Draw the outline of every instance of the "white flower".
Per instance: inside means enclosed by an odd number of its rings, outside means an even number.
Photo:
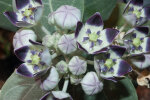
[[[51,13],[49,16],[49,23],[51,24],[55,24],[61,28],[64,29],[70,29],[76,26],[77,22],[81,20],[81,14],[80,10],[75,7],[67,5],[62,5],[64,6],[59,7],[56,11]]]
[[[37,37],[34,31],[30,29],[22,29],[18,30],[14,36],[13,41],[13,45],[14,49],[17,49],[24,46],[31,45],[31,42],[30,44],[29,40],[36,41]]]

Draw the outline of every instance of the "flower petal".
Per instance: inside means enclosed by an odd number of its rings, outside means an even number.
[[[126,50],[126,48],[124,47],[119,46],[115,45],[111,45],[109,48],[110,58],[114,58],[112,59],[117,58],[121,58],[124,54]]]
[[[30,1],[31,0],[15,0],[17,10],[18,9],[19,10],[23,8],[28,5],[29,5]]]
[[[143,6],[143,0],[131,0],[131,2],[129,2],[135,6],[141,6],[139,7]]]
[[[52,91],[52,95],[53,95],[55,99],[53,100],[57,99],[58,100],[73,100],[69,93],[68,93],[61,91]]]
[[[129,13],[125,14],[123,16],[127,22],[133,26],[137,25],[136,24],[137,18],[135,15],[136,14]]]
[[[149,19],[150,21],[150,7],[144,7],[144,13],[145,17]]]
[[[18,22],[17,14],[14,12],[4,12],[4,14],[12,23],[12,24],[16,25],[17,20]]]
[[[101,37],[100,37],[103,42],[104,40],[104,44],[102,43],[104,48],[105,47],[106,47],[111,44],[117,35],[118,35],[119,31],[115,29],[107,28],[108,29],[104,29],[101,34]]]
[[[134,64],[137,68],[142,69],[144,69],[150,67],[150,54],[143,54],[145,55],[140,55],[134,56],[130,58],[130,62]]]
[[[59,75],[55,67],[52,67],[48,77],[42,82],[40,86],[42,89],[47,91],[50,90],[54,89],[58,84],[59,80]]]
[[[22,63],[24,64],[21,64],[17,70],[17,73],[23,76],[28,77],[38,77],[46,73],[49,68],[49,67],[45,69],[38,71],[38,72],[34,70],[34,66],[26,63]],[[38,67],[39,67],[39,66],[38,65]]]
[[[109,72],[107,72],[104,74],[105,73],[100,73],[100,76],[106,79],[108,78],[109,79],[113,77],[120,77],[126,74],[127,74],[127,73],[132,71],[132,67],[126,62],[125,61],[120,59],[116,59],[116,63],[113,67],[114,71],[113,73]],[[101,65],[100,67],[104,66],[105,65]]]
[[[75,33],[75,38],[77,38],[80,32],[83,27],[83,23],[82,22],[78,22],[77,25]]]
[[[43,12],[43,6],[38,6],[40,7],[36,7],[36,9],[34,11],[34,19],[37,23],[39,21],[42,16]]]
[[[125,34],[124,39],[133,39],[133,35],[135,35],[134,38],[143,38],[147,36],[148,36],[149,30],[149,28],[145,26],[140,26],[136,27],[128,31],[126,35]]]
[[[48,66],[50,66],[52,58],[52,57],[49,52],[49,49],[47,48],[45,48],[41,54],[40,56],[41,58],[42,63],[43,62]]]
[[[25,47],[22,47],[18,49],[15,50],[15,54],[21,61],[25,61],[26,58],[29,51],[29,47],[27,46],[23,46]]]
[[[29,65],[25,63],[24,63],[22,64],[21,64],[17,70],[17,73],[23,76],[30,77],[34,77],[34,73],[35,75],[32,65]]]
[[[34,1],[42,5],[42,0],[36,0]]]
[[[100,27],[102,30],[103,26],[103,21],[99,12],[96,12],[95,14],[88,19],[86,23],[87,25]]]

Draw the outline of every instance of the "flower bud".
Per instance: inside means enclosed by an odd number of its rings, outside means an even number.
[[[99,79],[95,72],[88,72],[84,77],[82,81],[81,82],[82,88],[87,95],[93,95],[101,91],[102,91],[103,87],[103,84]]]
[[[81,59],[77,56],[75,56],[70,60],[69,65],[69,69],[73,75],[80,75],[85,73],[87,69],[87,62],[86,61]]]
[[[17,31],[14,36],[13,41],[13,45],[14,49],[17,49],[24,46],[31,45],[31,42],[30,44],[29,40],[36,41],[37,37],[34,31],[30,29],[21,29]]]
[[[57,44],[60,37],[60,34],[58,33],[53,33],[51,36],[51,34],[44,36],[42,40],[42,44],[46,46],[47,47],[52,47],[53,46],[56,50],[57,48]]]
[[[63,60],[59,62],[56,64],[56,67],[59,73],[64,74],[68,73],[68,64],[64,61]]]
[[[75,51],[76,51],[77,47],[75,37],[74,39],[74,34],[64,34],[59,40],[58,44],[58,48],[65,54],[69,54]]]
[[[49,19],[48,19],[50,24],[55,24],[61,28],[64,29],[70,29],[76,26],[77,22],[81,20],[81,13],[79,9],[75,7],[67,5],[64,5],[60,7],[54,12],[53,12],[49,15]]]
[[[78,85],[81,81],[83,77],[82,76],[78,76],[72,75],[70,77],[71,84]]]
[[[55,67],[52,67],[49,75],[46,79],[46,80],[43,81],[43,84],[42,82],[40,86],[41,88],[41,89],[49,91],[47,90],[51,90],[54,89],[57,85],[59,81],[59,75]]]

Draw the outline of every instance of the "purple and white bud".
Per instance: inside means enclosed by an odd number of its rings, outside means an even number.
[[[56,64],[57,71],[62,74],[64,74],[68,73],[68,64],[64,61],[63,60],[59,62]]]
[[[69,63],[69,68],[70,72],[74,75],[81,75],[85,73],[87,69],[87,62],[86,61],[82,59],[77,56],[76,56],[72,57],[72,58]]]
[[[29,45],[28,46],[32,44],[29,42],[29,40],[36,41],[37,37],[34,31],[30,29],[21,29],[19,30],[15,33],[15,34],[13,38],[13,44],[14,50],[15,50],[21,47],[25,46]]]
[[[65,54],[69,54],[76,51],[77,49],[76,40],[74,36],[74,34],[65,34],[62,36],[61,37],[58,42],[58,48]]]
[[[72,75],[71,74],[70,79],[71,84],[78,85],[81,81],[83,77],[82,76],[78,76]]]
[[[58,46],[57,47],[58,41],[60,38],[61,37],[59,33],[54,33],[51,35],[52,34],[46,35],[44,36],[42,40],[42,44],[46,46],[47,47],[54,47],[56,50]]]
[[[55,67],[52,67],[49,75],[41,84],[41,86],[40,84],[41,89],[46,90],[46,91],[54,89],[57,85],[59,81],[59,75]]]
[[[88,72],[84,77],[82,81],[81,80],[81,84],[82,88],[87,95],[92,95],[97,94],[97,93],[102,91],[103,87],[103,84],[99,79],[95,72]]]
[[[48,19],[50,24],[55,24],[61,28],[64,29],[70,29],[76,26],[77,22],[81,20],[81,13],[79,9],[75,7],[67,5],[64,5],[60,7],[54,12],[53,12],[50,14]]]

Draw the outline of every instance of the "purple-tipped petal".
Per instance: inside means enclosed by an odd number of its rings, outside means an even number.
[[[137,68],[142,69],[150,67],[150,54],[143,54],[145,55],[140,55],[131,57],[130,59],[131,63],[133,63]]]
[[[150,52],[150,38],[149,36],[146,40],[146,52]]]
[[[149,19],[150,21],[150,7],[145,7],[144,10],[145,17]]]
[[[50,92],[46,93],[40,100],[48,100],[49,95],[50,97]]]
[[[34,77],[34,72],[32,68],[32,65],[29,65],[25,63],[24,63],[22,64],[21,64],[17,70],[17,74],[19,74],[23,76],[30,77]]]
[[[100,35],[104,35],[102,36],[106,38],[101,38],[103,39],[101,40],[106,42],[107,41],[110,45],[118,34],[119,32],[119,31],[115,29],[107,28],[108,29],[104,29],[102,34]],[[105,41],[105,39],[106,39],[106,40]]]
[[[18,22],[17,15],[15,12],[4,12],[4,14],[12,23],[12,24],[16,25],[17,20]]]
[[[15,0],[16,4],[16,8],[19,10],[23,8],[29,4],[30,2],[30,0]]]
[[[22,21],[17,21],[19,22],[16,22],[15,26],[20,27],[32,27],[33,25],[33,24]]]
[[[41,43],[30,40],[29,41],[30,43],[34,45],[38,45],[43,46]]]
[[[126,48],[124,47],[113,45],[111,46],[110,47],[110,58],[119,58],[123,56],[126,50]]]
[[[90,25],[94,26],[92,25],[97,26],[99,27],[99,26],[103,27],[103,21],[99,12],[96,12],[95,14],[88,19],[86,23],[89,25]]]
[[[34,1],[42,5],[42,0],[36,0]]]
[[[129,2],[135,6],[143,6],[143,0],[131,0],[131,2]]]
[[[94,54],[104,53],[108,51],[108,48],[102,48],[102,49],[93,53]]]
[[[27,46],[23,46],[25,47],[22,47],[18,49],[15,50],[15,55],[22,61],[24,61],[26,57],[29,50],[29,47]]]
[[[137,36],[139,34],[144,34],[142,35],[147,36],[149,32],[149,28],[144,26],[145,27],[141,26],[143,27],[137,26],[139,27],[135,27],[135,30],[139,32],[139,33],[135,35]]]
[[[82,22],[78,22],[77,25],[75,33],[75,38],[77,38],[80,32],[80,31],[83,27],[83,23]]]
[[[127,61],[121,60],[119,64],[118,72],[116,74],[117,77],[122,76],[126,74],[127,74],[127,73],[132,71],[132,67],[126,62]]]
[[[126,13],[128,14],[124,14],[123,16],[126,21],[133,26],[135,26],[137,21],[137,18],[135,14],[134,14]]]
[[[80,45],[81,44],[77,42],[77,44],[78,48],[88,53],[86,49],[85,49]]]

